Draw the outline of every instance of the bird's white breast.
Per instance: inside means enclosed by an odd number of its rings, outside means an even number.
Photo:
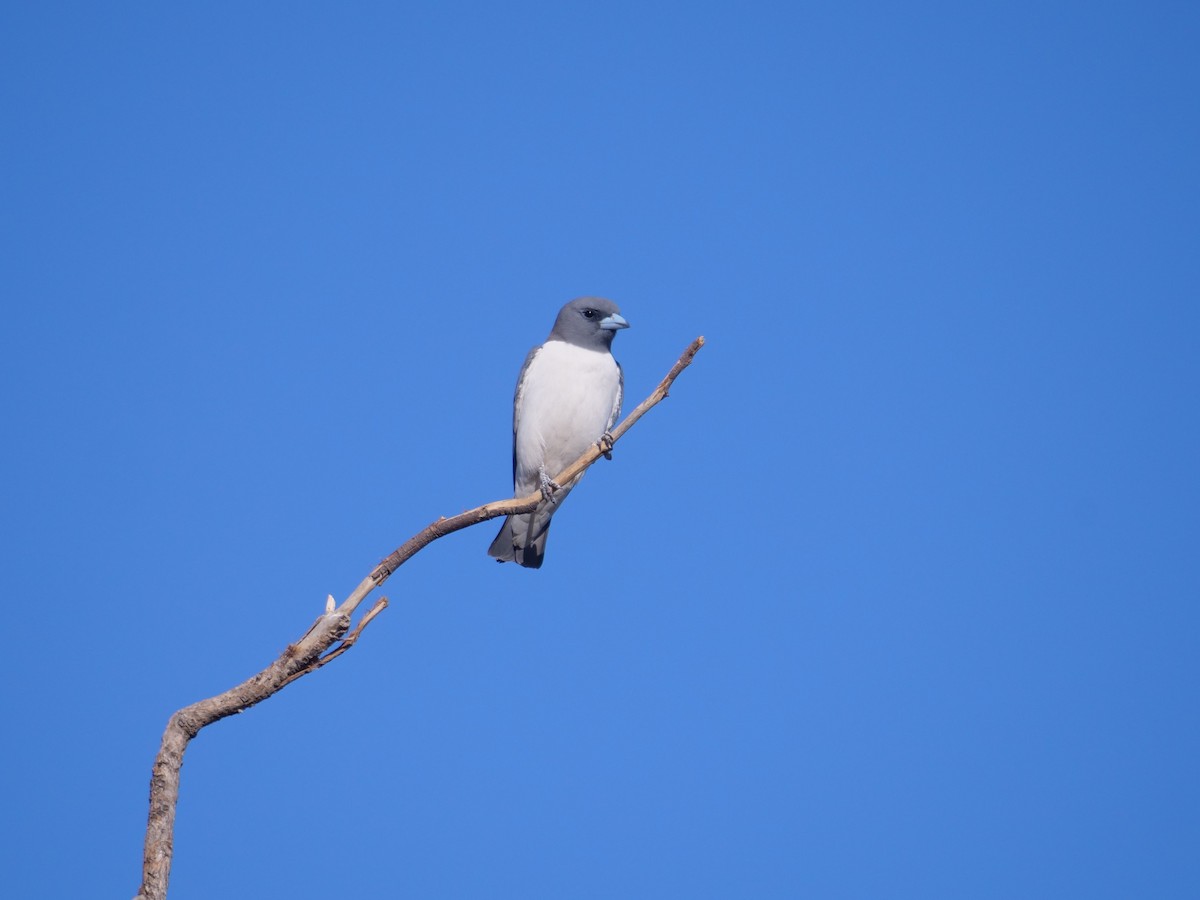
[[[577,458],[590,445],[599,439],[609,424],[620,383],[619,369],[610,352],[590,350],[560,341],[548,341],[539,350],[526,368],[520,389],[515,426],[516,482],[531,490],[536,481],[539,466],[544,466],[551,478]]]

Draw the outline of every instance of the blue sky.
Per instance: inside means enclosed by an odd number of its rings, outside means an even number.
[[[202,732],[185,759],[171,896],[1042,898],[1195,897],[1200,890],[1200,645],[1200,363],[1199,11],[1189,4],[948,3],[656,4],[8,4],[0,14],[4,485],[0,514],[10,639],[3,663],[6,894],[132,896],[138,883],[150,764],[169,713],[250,676],[305,630],[330,592],[343,598],[381,557],[431,520],[509,494],[511,392],[519,365],[566,300],[583,293],[613,297],[633,326],[615,340],[632,407],[699,333],[709,343],[673,391],[570,496],[538,572],[498,566],[486,556],[491,523],[436,542],[387,582],[391,606],[350,654],[255,709]]]

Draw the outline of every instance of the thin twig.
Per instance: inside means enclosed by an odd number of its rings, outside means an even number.
[[[360,620],[353,630],[343,638],[337,647],[290,675],[281,686],[282,687],[303,676],[324,666],[354,646],[365,627],[380,613],[389,605],[386,596],[377,599]]]
[[[145,842],[142,886],[135,900],[165,900],[173,853],[173,835],[183,757],[188,744],[204,727],[258,704],[295,680],[326,665],[354,645],[365,627],[389,604],[381,597],[363,616],[353,631],[348,630],[354,613],[366,597],[412,556],[440,537],[496,517],[533,511],[542,499],[540,491],[526,497],[488,503],[451,517],[436,520],[383,559],[340,605],[330,604],[304,635],[267,668],[228,691],[180,709],[170,717],[152,771],[148,822]],[[653,406],[665,398],[676,377],[690,364],[705,341],[699,336],[684,352],[655,390],[612,431],[613,445]],[[603,450],[597,443],[553,479],[559,485],[569,484],[602,456]]]

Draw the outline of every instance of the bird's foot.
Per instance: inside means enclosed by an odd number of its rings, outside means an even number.
[[[615,439],[609,431],[605,431],[597,442],[597,445],[601,453],[606,460],[612,460],[612,450],[615,443]]]
[[[549,476],[544,467],[539,467],[539,475],[540,489],[544,500],[549,501],[553,499],[553,493],[562,487]]]

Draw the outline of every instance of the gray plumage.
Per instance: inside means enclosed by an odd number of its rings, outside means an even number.
[[[530,352],[519,374],[514,399],[513,475],[515,496],[527,496],[540,488],[547,494],[550,480],[611,429],[619,416],[623,391],[623,373],[610,352],[616,331],[629,326],[614,303],[603,298],[585,297],[571,301],[561,309],[547,341]],[[551,518],[579,478],[553,491],[532,513],[508,517],[488,552],[501,562],[512,561],[529,568],[541,567]]]

